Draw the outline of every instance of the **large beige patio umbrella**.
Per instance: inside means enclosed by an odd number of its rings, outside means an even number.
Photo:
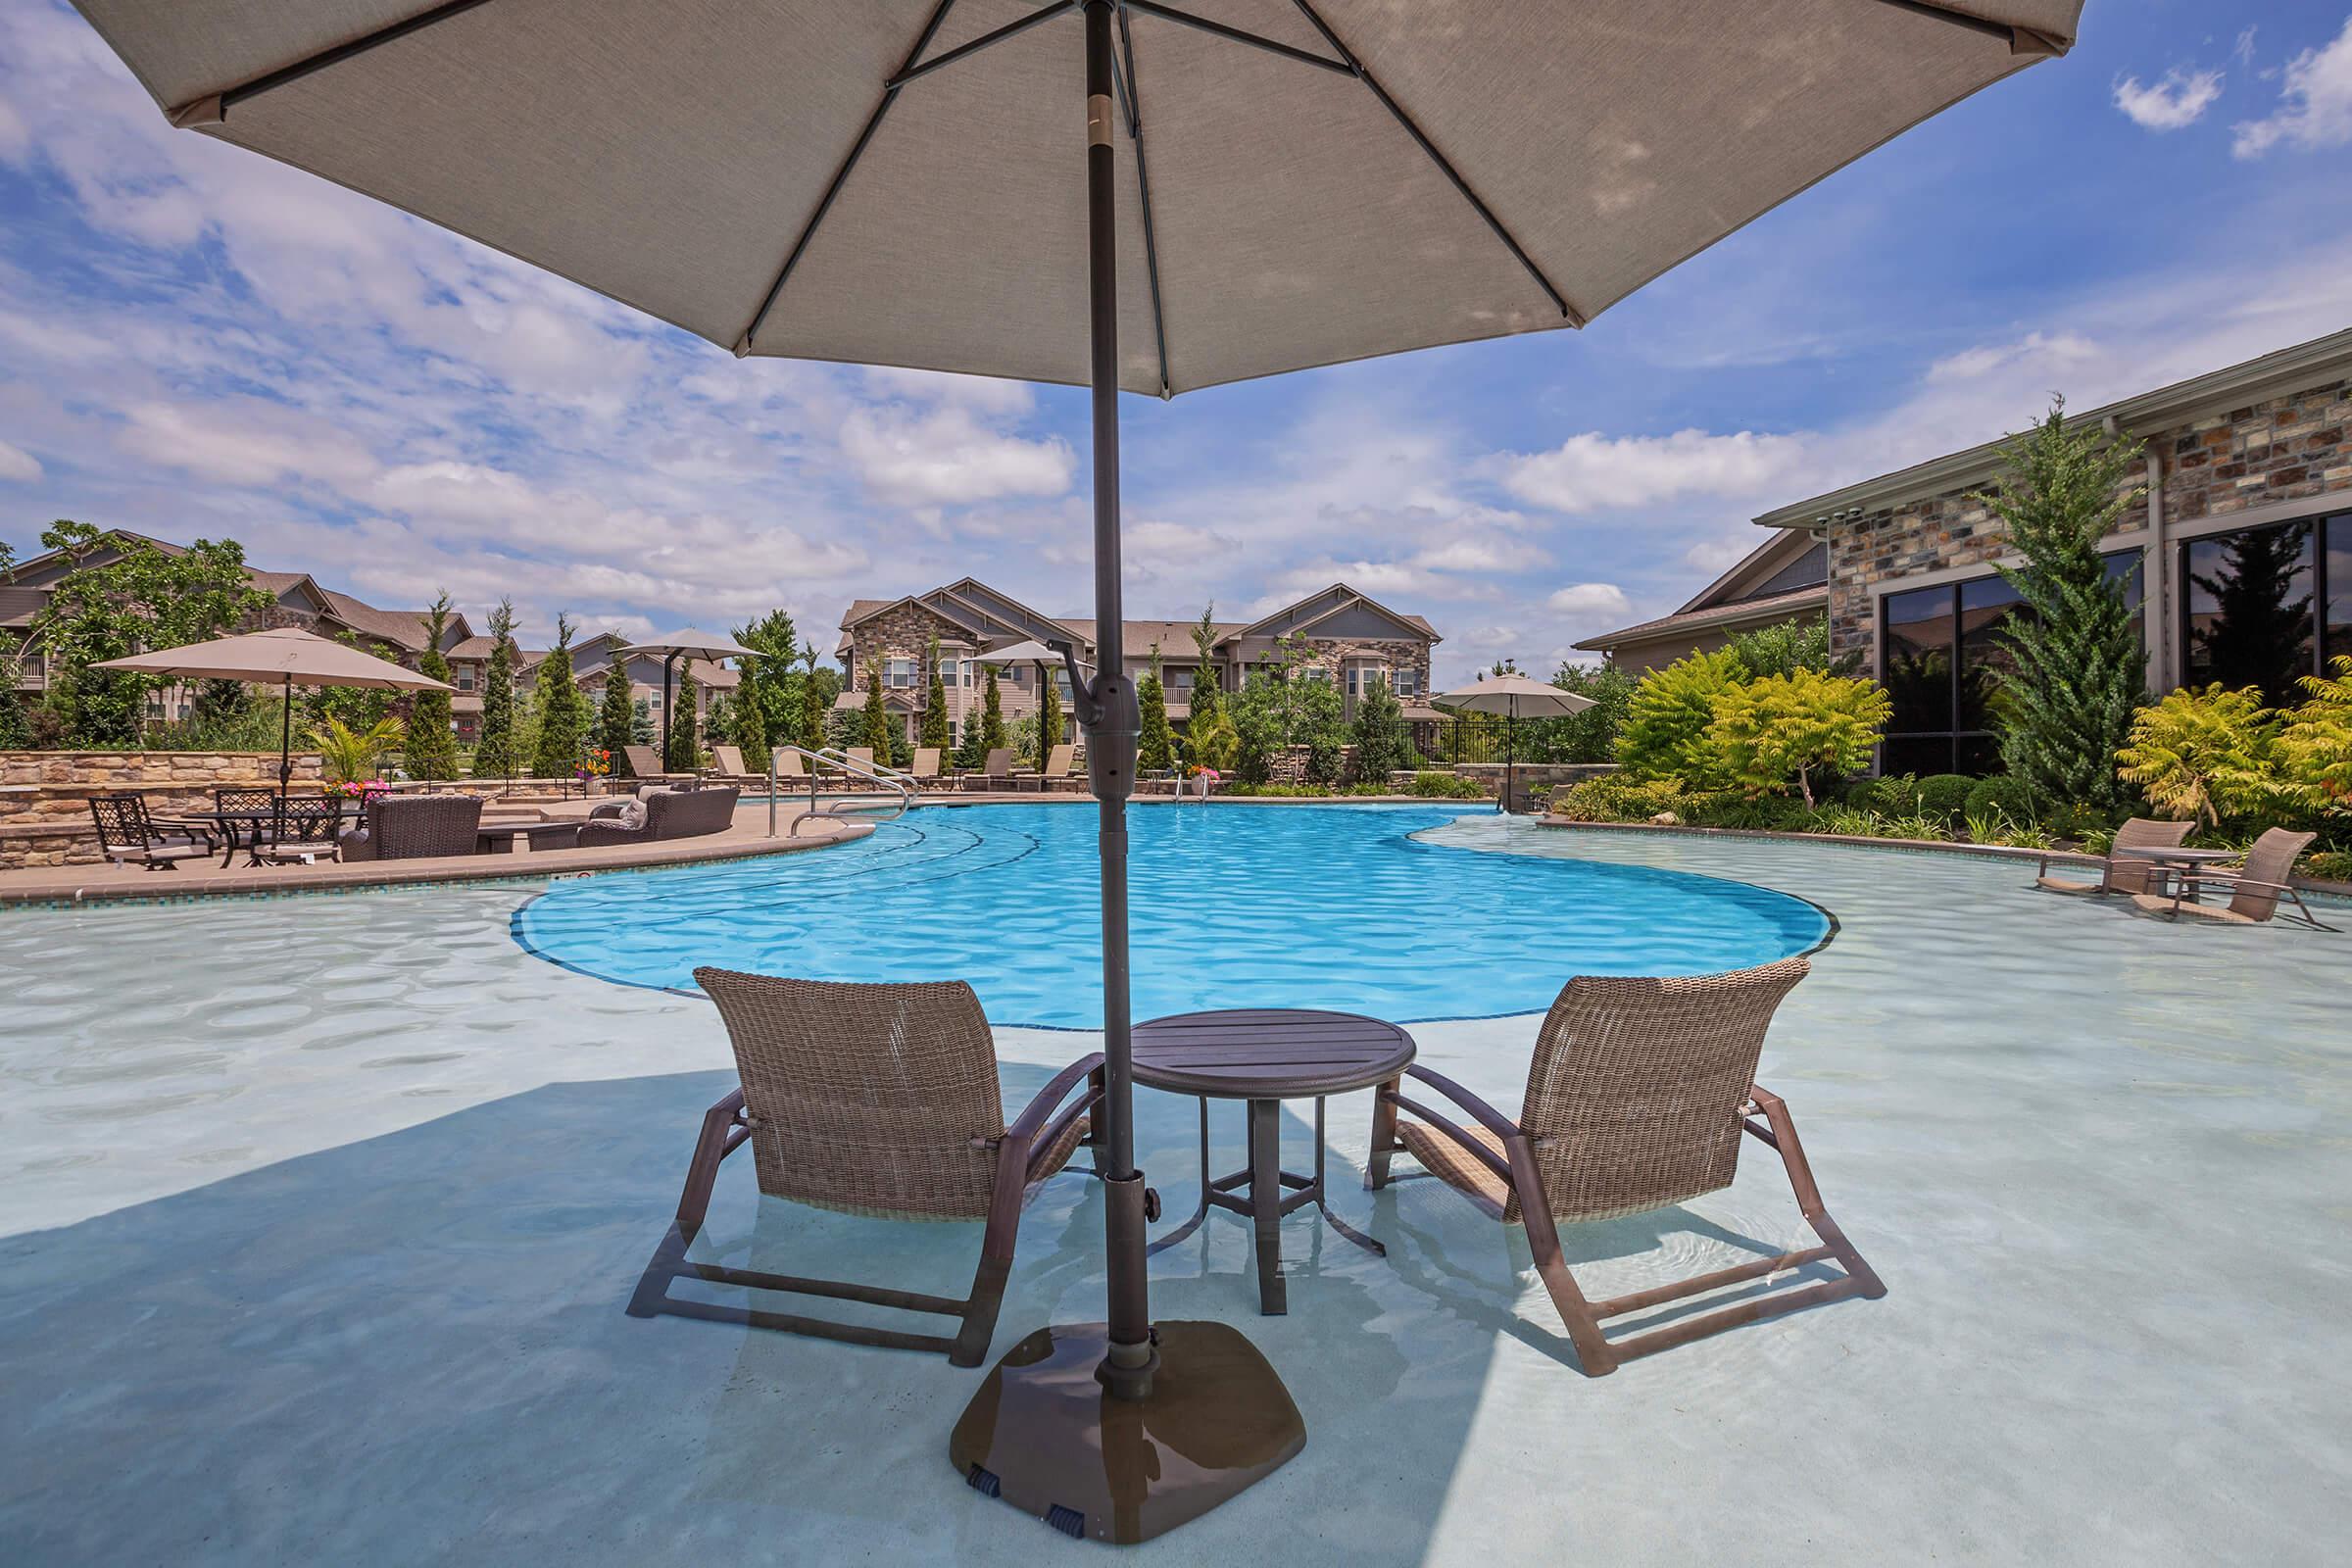
[[[282,807],[290,782],[291,696],[293,687],[340,687],[403,691],[455,691],[449,685],[327,638],[296,628],[276,628],[102,662],[93,666],[192,679],[222,679],[280,685],[283,698],[279,798]]]
[[[1595,706],[1592,700],[1512,671],[1494,675],[1483,674],[1473,685],[1436,696],[1433,703],[1460,710],[1506,716],[1506,775],[1497,812],[1507,811],[1515,776],[1515,726],[1518,719],[1563,717]]]
[[[1644,282],[1918,121],[2072,42],[2080,0],[78,0],[174,123],[292,163],[510,252],[737,352],[1087,384],[1093,389],[1096,620],[1114,639],[1122,620],[1116,389],[1161,394],[1400,350],[1584,323]],[[1072,1358],[1025,1340],[991,1375],[1001,1438],[982,1468],[1010,1501],[1073,1510],[1080,1532],[1131,1540],[1171,1528],[1283,1462],[1303,1439],[1294,1426],[1253,1462],[1180,1463],[1188,1435],[1241,1400],[1289,1403],[1262,1358],[1232,1331],[1173,1335],[1159,1400],[1144,1273],[1145,1183],[1133,1160],[1124,814],[1139,724],[1132,682],[1115,660],[1073,688],[1101,813],[1109,1321],[1052,1343],[1100,1346],[1102,1382],[1057,1380]],[[1104,1472],[1150,1481],[1106,1494]]]

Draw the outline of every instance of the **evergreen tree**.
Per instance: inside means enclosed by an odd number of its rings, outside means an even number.
[[[678,678],[670,720],[667,753],[663,760],[664,769],[673,772],[688,773],[696,771],[701,765],[699,683],[689,673],[681,672]]]
[[[947,690],[941,666],[941,648],[937,635],[929,639],[925,656],[928,670],[926,705],[921,727],[922,744],[926,747],[945,749],[950,745],[950,724],[947,700]]]
[[[1040,674],[1040,705],[1038,710],[1036,766],[1042,770],[1047,764],[1052,748],[1063,743],[1064,726],[1057,680],[1052,669],[1041,669]]]
[[[1416,758],[1400,704],[1384,678],[1375,675],[1360,694],[1354,727],[1356,776],[1359,782],[1385,784],[1393,773],[1414,767]]]
[[[1007,739],[996,667],[990,665],[986,671],[983,698],[983,711],[980,748],[982,757],[980,765],[984,765],[987,754],[1007,747]]]
[[[542,778],[570,776],[580,760],[589,714],[573,676],[571,639],[576,627],[560,612],[555,645],[538,666],[533,703],[538,731],[532,762],[533,774]]]
[[[734,699],[728,706],[731,739],[741,754],[746,766],[764,773],[768,765],[769,746],[765,715],[758,693],[747,685],[739,688]]]
[[[632,704],[628,730],[629,744],[641,746],[652,746],[658,741],[659,733],[648,698],[635,698]]]
[[[884,701],[882,664],[878,657],[868,662],[866,693],[862,713],[860,745],[870,750],[877,760],[886,760],[890,755],[891,726]]]
[[[800,647],[795,623],[788,612],[778,609],[734,631],[734,641],[755,651],[752,657],[737,660],[742,676],[735,701],[751,701],[759,706],[762,731],[771,744],[783,744],[796,733],[799,724],[800,677],[796,669]]]
[[[1301,680],[1294,682],[1296,725],[1293,744],[1305,747],[1301,769],[1302,779],[1311,784],[1328,785],[1339,783],[1345,768],[1348,731],[1338,687],[1326,680]]]
[[[825,690],[825,683],[821,681],[817,650],[812,642],[804,645],[803,652],[806,668],[801,680],[798,744],[811,752],[826,746],[826,718],[831,707],[832,695]]]
[[[1141,716],[1138,766],[1144,772],[1166,772],[1173,764],[1173,735],[1168,721],[1158,648],[1154,643],[1147,671],[1138,685],[1137,695]]]
[[[406,728],[405,761],[410,775],[419,779],[445,780],[457,777],[458,760],[452,726],[452,694],[429,691],[416,695]],[[452,602],[447,592],[442,591],[428,610],[425,620],[426,645],[419,662],[421,674],[447,684],[452,673],[442,648]]]
[[[1204,727],[1214,727],[1219,723],[1223,707],[1212,653],[1217,637],[1212,602],[1204,611],[1199,622],[1190,631],[1198,652],[1197,673],[1191,699],[1188,735],[1197,737],[1204,732]]]
[[[517,760],[514,750],[514,672],[517,655],[513,639],[514,612],[511,599],[501,601],[487,622],[494,649],[487,662],[482,699],[482,710],[473,770],[476,778],[506,778],[515,774]]]
[[[1998,569],[2023,602],[1994,635],[2015,666],[2001,675],[1994,716],[2005,769],[2038,799],[2107,814],[2128,804],[2114,759],[2129,740],[2134,711],[2145,699],[2146,651],[2132,623],[2122,582],[2109,579],[2097,543],[2141,490],[2131,482],[2143,449],[2130,437],[2110,441],[2096,427],[2067,426],[2063,399],[2054,400],[2048,416],[2004,448],[2004,476],[1999,492],[1979,498],[2005,522],[2022,565]]]
[[[638,708],[625,658],[615,653],[607,666],[595,729],[595,745],[610,754],[611,776],[619,777],[626,773],[625,748],[636,743],[635,738]]]

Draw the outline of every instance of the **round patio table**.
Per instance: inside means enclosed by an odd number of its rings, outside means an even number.
[[[1310,1202],[1341,1236],[1382,1256],[1386,1248],[1333,1215],[1325,1197],[1325,1097],[1372,1087],[1397,1077],[1415,1057],[1415,1042],[1401,1026],[1361,1015],[1309,1009],[1233,1009],[1173,1015],[1137,1025],[1133,1032],[1134,1078],[1140,1085],[1200,1098],[1201,1200],[1192,1216],[1147,1249],[1154,1253],[1186,1238],[1201,1224],[1211,1205],[1252,1217],[1261,1312],[1271,1316],[1288,1312],[1278,1229],[1282,1217]],[[1245,1169],[1212,1180],[1208,1173],[1208,1102],[1214,1098],[1247,1102],[1249,1163]],[[1315,1101],[1315,1157],[1312,1177],[1281,1170],[1279,1155],[1280,1102],[1306,1097]]]
[[[2241,859],[2244,852],[2225,849],[2204,849],[2160,846],[2156,847],[2124,847],[2111,850],[2112,857],[2143,859],[2152,862],[2153,869],[2161,876],[2181,876],[2192,884],[2189,892],[2194,893],[2195,874],[2201,866]]]
[[[219,828],[225,842],[221,869],[229,868],[238,850],[243,847],[249,851],[249,864],[259,866],[263,863],[259,853],[262,843],[263,829],[275,823],[278,808],[273,805],[255,808],[202,808],[172,813],[172,820],[211,823]],[[323,796],[289,796],[286,803],[289,807],[299,805],[316,806],[328,798]],[[324,847],[332,849],[331,835]],[[245,841],[240,844],[240,827]]]

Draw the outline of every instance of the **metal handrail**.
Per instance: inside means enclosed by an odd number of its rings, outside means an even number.
[[[771,748],[769,761],[770,837],[774,835],[774,815],[780,793],[774,759],[778,753],[791,752],[813,765],[809,770],[809,807],[796,814],[786,828],[786,836],[796,836],[801,823],[811,818],[835,818],[855,812],[872,812],[875,808],[858,804],[872,794],[888,791],[898,799],[878,820],[895,820],[912,805],[919,789],[912,776],[885,764],[858,762],[839,748],[810,749],[792,745]],[[822,773],[829,767],[877,785],[876,791],[857,791],[820,804]]]

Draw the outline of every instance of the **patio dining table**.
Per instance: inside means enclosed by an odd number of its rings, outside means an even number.
[[[275,804],[246,808],[204,808],[172,813],[172,821],[210,824],[218,829],[224,842],[221,869],[228,869],[239,847],[248,850],[250,865],[261,865],[259,851],[265,826],[276,822],[279,807]],[[334,798],[322,796],[287,797],[285,807],[317,807]],[[324,848],[333,849],[333,836],[331,832]]]

